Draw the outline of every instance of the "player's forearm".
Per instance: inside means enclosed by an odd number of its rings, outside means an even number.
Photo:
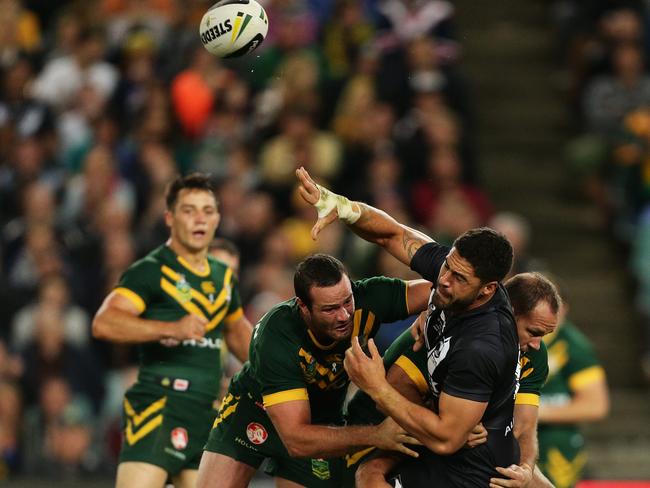
[[[373,440],[377,428],[373,426],[350,426],[342,427],[318,425],[305,425],[295,431],[280,434],[284,444],[292,457],[337,457],[373,445]]]
[[[520,446],[520,464],[525,463],[532,467],[537,463],[538,452],[537,427],[538,408],[536,405],[522,404],[516,404],[514,410],[514,426],[513,433]]]
[[[606,416],[608,410],[606,405],[591,404],[586,402],[572,403],[566,405],[548,406],[540,406],[540,411],[539,422],[553,424],[569,424],[587,422],[593,422],[601,419]]]
[[[358,235],[368,241],[378,244],[397,259],[406,265],[410,265],[411,260],[417,249],[427,242],[431,242],[433,240],[424,234],[398,222],[394,218],[382,211],[366,204],[359,202],[352,202],[360,207],[361,215],[357,221],[347,225]]]
[[[539,409],[539,423],[569,423],[592,422],[603,419],[609,412],[609,395],[605,378],[595,381],[575,391],[569,403],[561,405],[546,404],[542,403]]]
[[[428,408],[416,404],[403,397],[391,386],[387,385],[371,395],[375,401],[378,408],[396,421],[401,427],[419,440],[427,449],[442,455],[452,454],[462,447],[467,436],[460,436],[451,429],[447,429],[439,416]]]
[[[95,338],[112,342],[125,343],[140,343],[157,341],[168,338],[175,338],[174,333],[174,323],[143,319],[118,309],[112,308],[98,312],[93,321],[92,326],[92,333]]]
[[[520,448],[520,460],[519,464],[526,464],[532,467],[536,464],[538,456],[538,449],[537,432],[535,427],[535,429],[523,431],[521,433],[517,438]]]

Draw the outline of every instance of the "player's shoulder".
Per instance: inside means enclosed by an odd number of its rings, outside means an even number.
[[[300,328],[300,319],[296,299],[293,298],[274,305],[259,321],[256,334],[260,340],[281,340],[289,338],[293,336],[297,336]]]
[[[355,296],[360,294],[377,290],[387,290],[396,287],[405,287],[405,281],[398,278],[392,278],[384,276],[375,276],[367,278],[351,281],[352,289]]]
[[[232,269],[224,262],[211,255],[208,255],[207,258],[211,271],[220,274],[225,274],[229,269],[232,273]]]
[[[542,361],[546,362],[548,357],[548,350],[546,344],[542,341],[540,345],[539,349],[534,349],[530,348],[526,351],[525,355],[529,357],[533,361]]]
[[[571,322],[567,321],[560,326],[557,336],[558,339],[564,339],[574,343],[583,344],[588,344],[589,340],[580,329]]]
[[[165,262],[164,250],[162,245],[136,261],[129,266],[126,272],[157,272]]]
[[[522,359],[527,359],[521,363],[523,364],[529,365],[529,367],[536,368],[548,369],[548,353],[546,345],[542,341],[539,349],[528,348],[528,350],[522,353]]]

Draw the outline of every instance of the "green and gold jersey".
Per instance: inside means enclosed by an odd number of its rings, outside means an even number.
[[[545,340],[548,350],[548,358],[549,372],[548,379],[542,390],[541,402],[556,405],[562,405],[569,402],[573,393],[577,390],[596,381],[602,380],[605,376],[604,370],[595,355],[592,347],[586,337],[571,323],[565,321],[555,334],[547,336]]]
[[[141,318],[169,322],[177,321],[187,314],[195,314],[208,320],[205,336],[199,341],[186,339],[177,347],[166,347],[156,342],[144,343],[139,346],[140,371],[138,379],[140,383],[156,383],[177,392],[189,391],[213,399],[218,395],[222,371],[221,352],[223,348],[222,330],[225,322],[237,320],[243,315],[237,284],[231,269],[219,261],[208,255],[205,273],[194,269],[181,257],[177,255],[167,246],[163,245],[132,265],[123,275],[115,291],[129,299],[139,310]]]
[[[539,350],[530,349],[521,355],[520,360],[520,373],[519,388],[515,400],[515,404],[539,406],[541,390],[548,376],[548,358],[546,344],[542,342]]]
[[[295,298],[273,307],[255,327],[249,355],[249,361],[233,380],[233,389],[248,393],[253,399],[266,407],[294,400],[309,400],[313,424],[339,424],[342,420],[342,408],[349,382],[349,378],[343,366],[344,354],[351,341],[341,341],[328,345],[320,344],[307,327],[300,315]],[[355,306],[352,337],[359,336],[362,340],[374,337],[381,324],[395,321],[408,316],[406,284],[403,280],[378,277],[352,282]]]
[[[572,323],[564,322],[555,333],[545,337],[548,353],[549,377],[541,392],[541,405],[563,405],[568,403],[575,392],[596,382],[604,381],[605,373],[586,337]],[[569,488],[575,486],[580,479],[586,462],[586,454],[583,450],[584,446],[584,439],[577,424],[555,424],[539,423],[538,434],[540,458],[539,465],[543,473],[559,488]]]

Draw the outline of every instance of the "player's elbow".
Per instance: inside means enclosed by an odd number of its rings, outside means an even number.
[[[311,444],[307,439],[295,434],[300,434],[299,429],[295,432],[285,433],[280,433],[281,439],[289,454],[293,458],[297,458],[312,457],[314,449],[309,445]]]
[[[110,340],[109,329],[106,319],[104,319],[103,314],[97,314],[94,318],[91,326],[92,334],[93,338],[101,340]]]
[[[422,442],[426,447],[437,454],[445,456],[451,455],[457,452],[464,445],[465,439],[460,437],[457,438],[453,437],[443,439],[433,439],[428,442]]]
[[[300,442],[296,440],[285,440],[285,446],[289,454],[293,458],[300,458],[311,457],[312,451],[304,442]]]
[[[594,422],[604,419],[609,413],[609,401],[606,397],[600,401],[596,402],[592,404],[590,410],[589,421]]]

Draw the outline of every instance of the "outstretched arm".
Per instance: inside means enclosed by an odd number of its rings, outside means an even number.
[[[312,229],[312,238],[316,239],[319,232],[325,227],[338,218],[346,223],[352,231],[364,239],[379,245],[400,261],[408,266],[414,254],[423,244],[433,241],[430,237],[397,221],[385,212],[363,203],[349,200],[345,196],[338,195],[315,183],[306,170],[302,167],[296,170],[296,176],[300,182],[299,191],[304,200],[317,208],[318,212],[318,219]]]

